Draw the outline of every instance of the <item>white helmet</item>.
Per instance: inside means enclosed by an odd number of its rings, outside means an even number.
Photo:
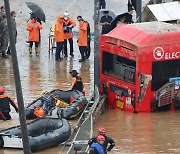
[[[70,15],[66,12],[64,12],[64,19],[67,20],[69,16]]]

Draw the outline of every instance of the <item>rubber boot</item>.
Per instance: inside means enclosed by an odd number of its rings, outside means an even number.
[[[39,56],[39,47],[35,47],[36,56]]]
[[[29,55],[32,56],[32,47],[29,47]]]

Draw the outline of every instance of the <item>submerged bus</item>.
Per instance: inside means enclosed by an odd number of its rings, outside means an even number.
[[[100,93],[104,93],[107,94],[107,98],[108,106],[119,109],[131,112],[149,112],[162,107],[168,106],[172,108],[174,103],[173,99],[179,89],[180,77],[180,28],[179,26],[157,21],[155,22],[138,23],[126,25],[120,25],[107,34],[101,36],[100,41]]]

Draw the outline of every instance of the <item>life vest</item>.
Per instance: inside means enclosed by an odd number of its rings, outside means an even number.
[[[5,94],[0,95],[0,111],[5,112],[10,112],[10,103],[17,111],[18,109],[18,108],[14,101],[11,97],[4,93]]]
[[[83,90],[83,85],[82,78],[78,76],[76,76],[76,82],[72,88],[72,90],[78,90],[82,92]]]
[[[90,147],[94,149],[100,154],[105,154],[104,151],[104,150],[103,146],[98,143],[93,143]]]

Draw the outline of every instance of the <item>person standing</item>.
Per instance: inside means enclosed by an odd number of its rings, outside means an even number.
[[[106,1],[104,0],[100,0],[100,9],[105,9],[106,7]]]
[[[30,19],[34,18],[34,16],[41,25],[42,25],[42,23],[40,19],[41,18],[38,18],[32,11],[30,14]],[[39,30],[39,47],[41,43],[41,32]]]
[[[83,92],[84,87],[83,84],[82,78],[77,74],[79,74],[76,70],[72,70],[70,73],[72,77],[71,90],[77,90],[81,92]]]
[[[70,54],[73,58],[74,56],[73,51],[74,53],[73,44],[73,37],[72,28],[76,26],[76,22],[74,21],[70,18],[68,13],[66,11],[64,14],[64,56],[66,57],[68,56],[67,49],[67,40],[69,41],[70,47]]]
[[[105,141],[105,140],[104,136],[100,135],[98,136],[97,137],[97,142],[91,144],[90,146],[90,150],[89,154],[105,154],[104,150],[103,145]]]
[[[91,49],[90,42],[91,44],[91,38],[90,25],[88,22],[89,21],[85,21],[83,22],[87,23],[87,53],[86,58],[88,59],[90,57]],[[82,16],[78,16],[77,19],[78,20],[83,19]]]
[[[0,87],[0,116],[1,114],[0,119],[6,120],[10,120],[11,119],[11,115],[8,113],[11,111],[10,107],[10,103],[15,109],[17,113],[18,112],[18,108],[15,102],[14,101],[9,95],[5,94],[5,89],[2,87]]]
[[[11,13],[11,19],[12,23],[13,33],[15,41],[16,44],[17,41],[17,31],[15,17],[16,19],[16,13],[17,12],[13,11]],[[9,55],[11,55],[10,46],[10,44],[7,51],[8,56]]]
[[[136,0],[128,0],[128,9],[132,7],[134,7],[134,8],[136,12]]]
[[[79,50],[81,55],[81,59],[79,59],[79,62],[84,62],[88,55],[87,54],[87,50],[88,40],[87,29],[88,25],[85,21],[84,23],[84,19],[80,18],[78,18],[79,23],[79,27],[78,42]]]
[[[115,145],[115,143],[113,139],[105,135],[106,131],[105,128],[99,128],[98,131],[98,135],[102,135],[105,139],[104,144],[103,142],[104,153],[107,154],[107,151],[111,151],[111,150]],[[88,142],[89,146],[91,146],[91,144],[96,143],[98,142],[97,137],[98,136],[91,138]]]
[[[32,48],[34,41],[35,43],[35,48],[36,56],[39,56],[39,32],[42,28],[42,25],[37,21],[36,17],[32,17],[32,18],[28,23],[26,30],[29,31],[29,36],[28,40],[29,44],[29,53],[31,57],[32,55]]]
[[[57,47],[56,48],[56,52],[55,57],[56,61],[60,61],[64,58],[61,58],[61,52],[63,48],[64,40],[64,32],[63,23],[64,17],[60,15],[60,17],[59,15],[56,23],[54,26],[54,39],[56,43]]]
[[[6,51],[8,47],[8,31],[7,27],[6,16],[2,13],[0,13],[0,47],[1,45],[0,49],[0,53],[2,53],[2,57],[4,58],[8,58],[7,54],[6,56]]]
[[[111,23],[113,19],[110,15],[109,17],[109,12],[110,11],[106,10],[102,12],[105,14],[101,17],[100,21],[100,25],[102,25],[102,34],[106,34],[110,32],[111,28]]]

